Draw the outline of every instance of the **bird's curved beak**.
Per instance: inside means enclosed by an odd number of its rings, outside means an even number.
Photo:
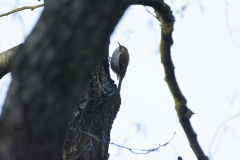
[[[121,46],[119,42],[117,41],[119,45],[119,48]]]

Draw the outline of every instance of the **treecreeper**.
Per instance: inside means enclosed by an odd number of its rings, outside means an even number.
[[[113,72],[117,74],[117,79],[119,80],[118,87],[119,93],[121,89],[121,87],[122,81],[125,76],[129,62],[130,58],[129,53],[127,48],[123,46],[118,42],[119,46],[119,47],[116,48],[112,55],[111,62],[111,68],[113,71]]]

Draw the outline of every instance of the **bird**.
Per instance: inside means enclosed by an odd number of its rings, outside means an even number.
[[[118,87],[119,93],[121,89],[121,87],[122,81],[125,76],[129,62],[130,58],[130,56],[127,48],[123,46],[117,41],[119,45],[120,46],[116,48],[112,55],[111,60],[111,68],[114,73],[116,73],[117,77],[118,81],[119,79]]]

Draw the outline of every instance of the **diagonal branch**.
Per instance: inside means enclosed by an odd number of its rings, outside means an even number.
[[[23,45],[21,44],[17,46],[16,46],[1,53],[0,54],[0,79],[6,74],[10,72],[10,67],[12,60],[16,53],[18,48]]]
[[[13,13],[24,10],[29,9],[32,11],[33,10],[37,8],[42,7],[45,5],[43,4],[39,4],[41,5],[31,6],[26,6],[19,8],[15,9],[11,11],[0,15],[0,17],[7,16]]]
[[[179,87],[175,76],[174,67],[171,57],[171,46],[173,43],[172,35],[173,29],[173,27],[175,19],[169,6],[162,1],[164,0],[139,0],[137,4],[147,5],[153,7],[155,10],[156,16],[159,21],[160,21],[161,25],[161,40],[160,47],[161,57],[161,61],[164,67],[165,73],[165,80],[167,83],[175,102],[175,108],[179,118],[179,120],[186,134],[191,147],[193,151],[198,159],[199,160],[208,160],[208,158],[204,153],[199,144],[197,139],[197,135],[194,131],[191,124],[189,119],[193,113],[186,105],[187,101],[181,91]]]

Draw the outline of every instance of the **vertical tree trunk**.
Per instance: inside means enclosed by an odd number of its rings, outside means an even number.
[[[108,148],[110,140],[110,133],[112,126],[114,120],[116,116],[120,106],[120,96],[115,84],[110,77],[109,72],[109,64],[107,58],[103,58],[103,60],[100,60],[93,72],[85,90],[80,96],[78,105],[74,112],[73,116],[70,122],[70,129],[67,134],[64,144],[62,152],[62,159],[65,160],[69,159],[88,160],[107,160],[109,156],[108,153]]]
[[[67,130],[69,122],[79,95],[79,91],[84,89],[93,69],[99,60],[103,57],[109,43],[109,38],[115,26],[121,17],[128,5],[124,1],[86,0],[56,1],[48,0],[50,9],[44,10],[38,22],[24,44],[19,50],[13,62],[12,71],[12,80],[4,106],[0,121],[0,159],[3,160],[52,160],[59,159],[62,147]],[[88,123],[102,121],[105,125],[106,121],[100,116],[111,116],[106,114],[101,115],[92,113]],[[95,111],[104,110],[109,108],[104,105],[105,99],[101,98],[97,104],[102,107]],[[94,129],[87,128],[80,129],[94,133],[102,129],[101,135],[107,131],[101,128]],[[103,94],[108,95],[108,90],[102,85]],[[101,137],[109,139],[108,133],[107,135],[102,135]],[[83,127],[87,126],[88,122],[85,123],[81,122]],[[99,80],[103,80],[104,76],[99,76]],[[87,116],[85,109],[83,116]],[[93,99],[89,99],[90,105]],[[99,97],[104,96],[99,93]],[[96,150],[98,149],[97,144],[96,142]],[[107,85],[107,83],[102,84]]]

